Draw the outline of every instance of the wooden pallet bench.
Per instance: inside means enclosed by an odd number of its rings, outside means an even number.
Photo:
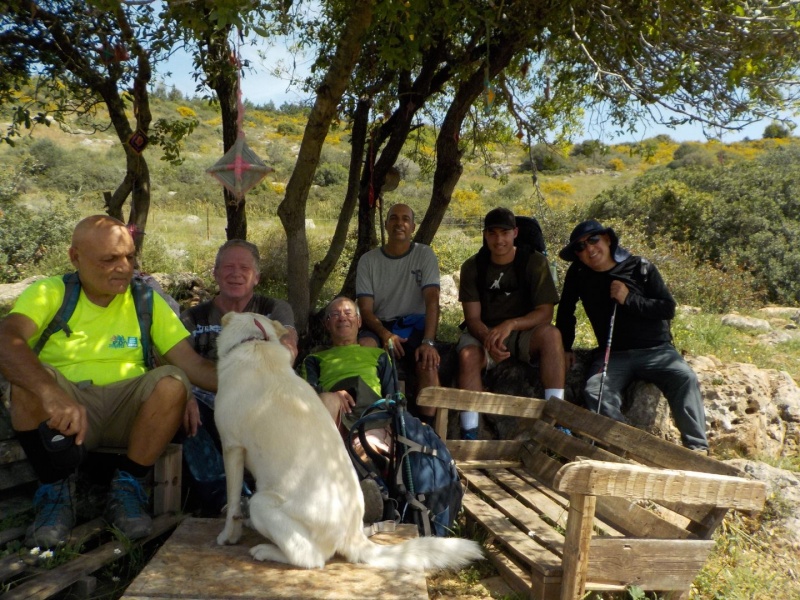
[[[540,600],[578,600],[588,591],[621,591],[633,586],[674,598],[687,598],[690,586],[715,544],[711,537],[729,509],[758,512],[765,504],[766,484],[752,480],[733,467],[678,446],[639,430],[558,399],[542,400],[442,388],[426,388],[417,399],[419,405],[437,407],[436,432],[446,440],[449,410],[463,410],[528,419],[530,440],[446,441],[467,488],[463,503],[469,524],[486,533],[490,557],[508,584],[523,595]]]
[[[238,545],[217,546],[216,537],[224,526],[224,519],[186,518],[127,589],[122,600],[192,599],[215,600],[238,598],[278,599],[321,598],[332,600],[349,600],[353,598],[374,598],[384,600],[420,600],[428,598],[425,571],[390,571],[345,562],[337,557],[326,564],[324,568],[307,570],[279,563],[255,561],[249,554],[250,547],[264,541],[259,534],[246,527]],[[398,525],[396,532],[375,534],[372,539],[378,543],[396,543],[417,535],[416,525]]]
[[[30,555],[25,548],[0,559],[0,588],[4,600],[31,599],[45,599],[71,587],[74,596],[91,597],[96,581],[91,574],[128,554],[131,550],[163,535],[176,527],[181,520],[181,499],[182,447],[172,443],[157,461],[153,475],[153,499],[154,531],[150,536],[133,544],[120,542],[110,534],[108,526],[101,517],[79,524],[73,529],[68,546],[88,549],[52,569],[44,569],[36,556]],[[33,496],[37,486],[36,476],[13,434],[8,413],[0,403],[0,518],[12,522],[31,510]],[[28,524],[19,525],[0,530],[0,550],[6,550],[8,543],[24,539]],[[118,450],[100,449],[103,454],[118,452]]]

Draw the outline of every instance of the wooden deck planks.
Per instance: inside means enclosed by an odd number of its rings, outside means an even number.
[[[299,598],[333,599],[370,598],[411,600],[428,598],[426,579],[424,571],[392,571],[347,563],[336,557],[320,570],[307,570],[272,562],[258,562],[249,555],[250,547],[264,541],[258,533],[245,528],[242,540],[235,546],[217,546],[216,537],[223,527],[223,520],[188,518],[180,525],[126,591],[123,600],[188,599],[216,600],[221,599],[248,599]],[[376,534],[372,539],[379,543],[396,543],[418,534],[415,525],[401,525],[395,533]]]

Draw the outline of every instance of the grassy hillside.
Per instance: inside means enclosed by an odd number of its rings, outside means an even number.
[[[540,218],[553,257],[571,229],[600,194],[623,197],[647,173],[696,161],[701,166],[749,163],[778,148],[796,145],[796,140],[763,140],[730,144],[678,144],[663,136],[635,145],[606,146],[585,142],[553,152],[537,146],[531,154],[516,141],[488,148],[487,153],[465,156],[465,172],[456,190],[444,224],[433,242],[444,274],[457,272],[462,261],[480,246],[480,217],[497,204]],[[14,147],[0,146],[0,282],[14,281],[36,273],[50,274],[67,270],[66,243],[77,218],[103,211],[102,192],[117,187],[125,170],[119,142],[109,131],[88,134],[88,123],[73,122],[70,131],[41,126]],[[215,106],[164,95],[153,102],[156,117],[197,118],[200,124],[183,147],[184,164],[175,166],[161,160],[155,147],[144,151],[152,173],[152,201],[142,267],[151,272],[193,271],[211,281],[210,270],[217,247],[225,240],[225,216],[221,187],[204,171],[222,156],[221,125]],[[640,207],[631,204],[626,212],[609,218],[630,249],[654,258],[680,302],[706,308],[700,315],[679,314],[672,326],[678,348],[696,355],[716,354],[723,361],[751,362],[761,367],[785,370],[800,381],[800,342],[791,340],[766,347],[749,334],[721,325],[717,312],[736,310],[745,313],[760,305],[759,293],[748,291],[749,279],[735,269],[695,261],[691,242],[677,242],[665,232],[647,233],[638,222]],[[302,110],[277,111],[250,107],[245,115],[245,130],[250,147],[276,170],[247,196],[249,238],[260,246],[265,264],[265,291],[285,295],[285,237],[275,213],[295,162],[305,121]],[[714,557],[696,583],[693,598],[751,598],[798,597],[769,547],[769,522],[736,518],[727,523]],[[309,202],[309,235],[313,261],[323,256],[344,195],[349,154],[348,133],[341,124],[330,132]],[[385,194],[386,203],[405,201],[422,215],[430,197],[432,146],[423,144],[401,160],[403,178],[397,190]],[[444,311],[440,337],[454,341],[461,311]],[[337,292],[347,265],[344,260],[323,294],[323,302]],[[589,346],[594,342],[585,322],[579,329],[578,345]],[[462,572],[460,592],[481,574]],[[537,191],[530,168],[531,155],[540,166]],[[565,265],[557,261],[562,279]]]

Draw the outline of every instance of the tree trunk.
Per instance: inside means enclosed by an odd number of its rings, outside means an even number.
[[[329,277],[335,265],[340,258],[345,245],[351,219],[358,202],[360,177],[364,155],[371,102],[367,99],[360,99],[357,104],[353,120],[351,139],[351,154],[348,181],[348,187],[330,247],[324,258],[314,266],[310,281],[310,308],[316,306],[322,287]]]
[[[207,56],[204,68],[208,76],[208,84],[216,94],[220,107],[223,135],[223,152],[227,152],[235,143],[238,133],[238,69],[231,62],[232,49],[228,41],[230,26],[222,30],[213,32],[206,38]],[[247,239],[246,201],[244,197],[238,199],[228,189],[223,187],[223,196],[226,214],[226,239]]]
[[[295,168],[287,185],[285,196],[279,207],[278,213],[287,235],[287,267],[288,281],[292,282],[289,287],[288,300],[294,312],[297,331],[304,336],[306,332],[311,308],[310,301],[309,257],[305,226],[306,208],[308,195],[319,160],[322,148],[332,120],[336,114],[338,104],[350,81],[350,77],[359,55],[363,35],[371,23],[375,0],[357,0],[352,3],[353,7],[330,67],[317,91],[317,97],[308,119]]]

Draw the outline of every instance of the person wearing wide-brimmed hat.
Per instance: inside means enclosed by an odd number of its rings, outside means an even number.
[[[490,210],[485,217],[483,233],[485,245],[479,253],[467,259],[461,267],[459,296],[464,312],[466,329],[460,338],[457,348],[459,359],[459,389],[483,391],[482,371],[511,357],[526,362],[538,358],[545,399],[554,396],[563,399],[565,371],[564,357],[559,332],[552,324],[554,306],[559,300],[546,258],[538,252],[527,252],[514,245],[519,232],[513,212],[503,207]],[[463,439],[477,439],[479,421],[478,412],[466,411],[460,414]],[[485,261],[485,269],[479,268],[479,261]]]
[[[572,263],[567,271],[555,324],[561,332],[568,367],[575,363],[571,348],[575,338],[575,308],[580,299],[592,327],[599,347],[589,369],[583,398],[588,409],[598,412],[620,421],[625,421],[622,411],[622,394],[632,380],[642,380],[654,383],[667,398],[684,446],[707,453],[708,445],[705,430],[705,413],[696,375],[672,344],[670,321],[674,316],[676,304],[657,268],[643,257],[635,256],[620,246],[618,237],[612,228],[604,226],[596,220],[588,220],[577,224],[559,255],[563,259]],[[605,349],[611,332],[611,350],[604,378]],[[616,306],[612,332],[611,320]]]

